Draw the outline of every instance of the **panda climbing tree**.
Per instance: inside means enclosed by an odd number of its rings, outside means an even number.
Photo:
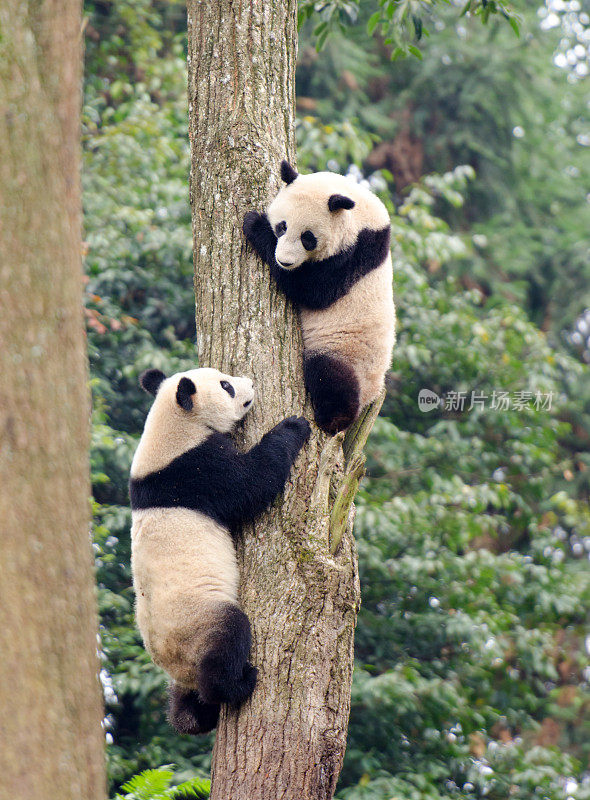
[[[334,794],[346,746],[353,662],[353,637],[360,597],[352,527],[351,503],[362,471],[361,451],[379,402],[350,425],[343,450],[343,432],[334,437],[315,426],[279,502],[253,525],[246,525],[236,544],[241,577],[240,605],[251,621],[253,643],[250,658],[258,672],[258,684],[251,697],[237,709],[223,705],[218,723],[212,770],[212,800],[302,800],[329,800]],[[297,0],[221,0],[215,5],[188,0],[189,125],[192,153],[190,192],[193,220],[197,336],[199,365],[254,378],[258,402],[248,415],[240,446],[250,449],[267,430],[292,414],[314,420],[314,409],[304,386],[304,350],[297,309],[270,278],[269,271],[242,235],[242,218],[251,209],[266,209],[281,187],[280,165],[283,158],[295,165],[294,82],[297,35]],[[355,407],[346,421],[326,428],[347,427],[359,409]],[[211,31],[228,32],[211,40]]]

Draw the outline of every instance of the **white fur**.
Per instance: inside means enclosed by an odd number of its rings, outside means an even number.
[[[136,599],[136,618],[144,643],[154,662],[164,669],[175,681],[186,687],[198,689],[193,680],[201,656],[206,650],[206,642],[221,602],[237,602],[238,570],[234,545],[227,530],[202,513],[183,508],[141,509],[132,513],[132,566]]]
[[[294,182],[282,188],[267,210],[268,219],[273,228],[283,220],[287,223],[287,232],[277,240],[276,258],[279,263],[290,263],[293,270],[307,260],[322,260],[354,243],[359,232],[362,228],[377,229],[383,228],[390,223],[388,213],[384,205],[372,192],[349,179],[335,173],[320,172],[307,175],[299,175]],[[354,200],[355,206],[351,210],[343,209],[331,213],[328,207],[328,200],[332,194],[341,194]],[[306,251],[301,242],[301,233],[310,229],[318,241],[316,249],[310,252]]]
[[[302,309],[300,315],[305,348],[311,352],[332,353],[341,357],[354,368],[360,387],[360,409],[378,397],[383,387],[385,373],[390,369],[392,352],[395,342],[395,309],[392,292],[392,263],[389,255],[384,263],[359,280],[349,292],[325,310],[313,311]]]

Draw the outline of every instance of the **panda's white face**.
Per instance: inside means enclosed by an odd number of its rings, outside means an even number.
[[[201,368],[177,374],[163,381],[158,389],[154,405],[164,404],[175,416],[184,418],[189,425],[204,425],[215,431],[227,433],[241,420],[252,406],[254,395],[253,381],[249,378],[231,376],[210,368]]]
[[[278,239],[275,256],[280,267],[287,270],[295,269],[308,260],[323,260],[353,244],[359,232],[359,216],[355,207],[358,201],[358,186],[343,176],[328,172],[300,175],[291,183],[283,188],[268,208],[267,217]]]
[[[246,414],[251,407],[254,399],[253,381],[249,378],[231,376],[214,369],[202,368],[176,374],[167,379],[160,370],[149,370],[141,376],[141,384],[146,391],[156,396],[146,421],[143,434],[133,460],[132,476],[137,477],[161,468],[190,448],[199,444],[213,432],[228,433]]]

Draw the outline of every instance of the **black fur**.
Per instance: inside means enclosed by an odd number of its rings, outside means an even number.
[[[389,251],[390,241],[390,226],[377,230],[364,229],[360,232],[354,245],[347,249],[324,260],[304,262],[301,266],[291,271],[281,269],[276,261],[275,254],[277,239],[266,215],[250,211],[244,217],[243,230],[246,237],[261,258],[269,265],[272,274],[279,287],[292,302],[299,306],[314,310],[318,310],[327,308],[347,293],[359,279],[382,264],[385,260]]]
[[[284,182],[288,185],[292,183],[298,176],[297,172],[286,160],[282,160],[280,167],[281,177]]]
[[[263,261],[272,267],[277,269],[275,254],[277,242],[277,237],[271,226],[266,214],[261,214],[255,211],[250,211],[245,214],[243,221],[243,233]]]
[[[178,384],[176,394],[176,401],[180,407],[187,411],[191,411],[193,407],[193,400],[192,396],[196,393],[196,387],[193,381],[186,377],[182,377]]]
[[[171,725],[181,734],[197,735],[207,733],[216,727],[219,715],[220,704],[203,703],[197,691],[186,689],[173,682],[169,687],[167,717]]]
[[[231,398],[235,398],[235,390],[233,386],[227,381],[223,379],[220,383],[221,387],[228,393]]]
[[[165,380],[166,376],[161,370],[153,368],[144,371],[140,376],[139,381],[142,388],[147,392],[155,396],[162,382]]]
[[[311,230],[305,230],[301,235],[301,241],[304,248],[308,251],[312,251],[316,248],[317,244],[317,239]]]
[[[359,383],[353,368],[340,359],[325,353],[305,354],[304,363],[304,378],[306,388],[311,398],[318,427],[333,435],[349,426],[358,415],[360,390]]]
[[[236,604],[227,603],[220,614],[208,636],[209,647],[198,668],[197,681],[200,696],[205,703],[214,704],[221,703],[240,704],[251,694],[256,683],[257,669],[247,661],[251,645],[251,630],[248,618]]]
[[[342,209],[349,210],[355,206],[355,202],[350,198],[346,196],[339,194],[334,194],[329,197],[328,203],[328,207],[331,213]]]
[[[182,454],[165,467],[142,478],[130,480],[131,509],[162,507],[183,507],[200,511],[233,530],[243,522],[250,520],[270,506],[285,485],[292,465],[309,435],[310,425],[304,418],[290,417],[281,422],[263,436],[260,442],[246,453],[239,453],[228,435],[215,432],[199,445]]]

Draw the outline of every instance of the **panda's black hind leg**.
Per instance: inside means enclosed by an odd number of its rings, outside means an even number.
[[[333,435],[349,427],[359,414],[360,390],[358,379],[352,367],[341,359],[326,353],[313,353],[305,355],[304,366],[304,377],[306,389],[310,395],[314,410],[316,424],[323,430]]]
[[[203,703],[197,691],[190,690],[173,683],[169,686],[167,716],[170,723],[179,733],[195,735],[207,733],[216,727],[220,708],[219,704]]]
[[[256,685],[257,669],[247,661],[251,643],[251,632],[249,620],[237,605],[226,603],[221,605],[213,626],[206,653],[202,659],[197,672],[197,683],[201,697],[209,703],[217,703],[240,704],[250,696]]]

